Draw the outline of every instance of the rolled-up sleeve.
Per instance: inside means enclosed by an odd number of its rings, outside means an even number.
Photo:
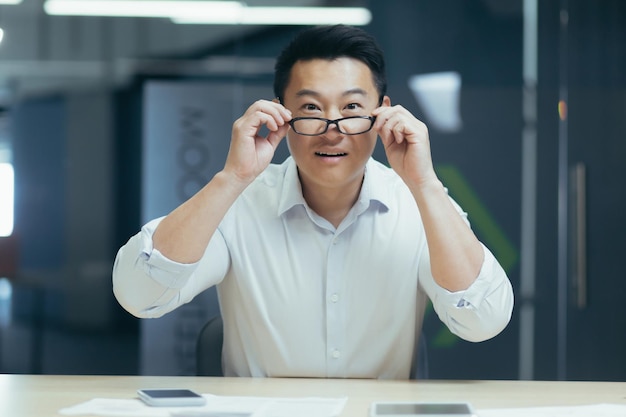
[[[182,264],[169,259],[153,247],[153,235],[162,217],[149,222],[118,251],[112,272],[113,292],[120,305],[133,315],[143,318],[159,317],[181,305],[191,301],[198,293],[222,280],[229,262],[210,262],[215,259],[228,260],[226,247],[218,231],[214,235],[204,257],[198,262],[190,264]],[[198,272],[207,270],[207,264],[211,265],[213,274],[203,274]],[[220,254],[216,256],[207,256],[211,252]]]
[[[511,318],[514,301],[512,286],[504,270],[490,251],[483,245],[484,255],[483,264],[478,276],[469,288],[463,291],[451,292],[441,287],[435,282],[430,269],[429,256],[423,256],[420,266],[420,283],[433,302],[433,306],[440,319],[450,330],[454,334],[468,341],[477,342],[489,339],[500,333],[507,325]]]

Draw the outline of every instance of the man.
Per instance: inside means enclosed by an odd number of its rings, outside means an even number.
[[[277,60],[274,87],[276,99],[255,101],[233,125],[230,149],[224,167],[199,192],[164,218],[151,221],[119,251],[113,273],[114,292],[121,305],[137,317],[158,317],[187,302],[206,289],[216,284],[224,326],[223,364],[225,376],[408,378],[428,296],[441,319],[454,333],[469,341],[481,341],[495,336],[509,323],[513,301],[511,284],[495,258],[475,237],[461,209],[451,200],[432,167],[427,127],[401,106],[392,106],[387,93],[383,56],[374,39],[363,30],[340,25],[306,29],[288,45]],[[281,165],[269,164],[276,148],[286,135],[291,156]],[[378,136],[383,143],[391,169],[371,159]],[[258,133],[264,125],[270,131],[265,138]]]

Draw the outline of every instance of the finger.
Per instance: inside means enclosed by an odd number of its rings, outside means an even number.
[[[396,142],[400,143],[403,141],[414,142],[420,140],[420,138],[428,139],[428,130],[425,124],[407,112],[402,112],[398,113],[394,113],[389,119],[384,120],[379,132],[389,132],[393,137]]]
[[[391,142],[395,140],[390,130],[384,128],[385,124],[379,126],[375,126],[374,128],[378,134],[384,144],[387,145]]]
[[[378,131],[382,129],[382,128],[387,122],[393,113],[389,109],[391,108],[381,108],[383,107],[375,109],[371,114],[376,117],[375,124],[374,122],[373,128]]]
[[[375,126],[376,130],[383,140],[388,146],[393,141],[400,143],[404,138],[402,127],[403,125],[400,121],[399,117],[393,114],[383,113],[377,119],[378,126]],[[381,119],[379,123],[379,118]]]
[[[280,102],[275,101],[271,100],[273,101],[264,101],[262,102],[266,103],[271,106],[272,109],[277,109],[283,119],[287,121],[291,119],[292,118],[292,114],[290,110],[283,106]]]
[[[402,114],[400,106],[397,106],[393,108],[386,108],[378,114],[374,128],[380,133],[393,136],[396,141],[400,142],[403,138],[402,127],[406,125],[406,116]]]
[[[254,131],[255,136],[261,129],[264,125],[269,131],[273,132],[277,131],[281,127],[288,126],[287,122],[282,116],[275,112],[268,112],[264,110],[257,110],[254,114],[250,115],[248,121],[250,124],[250,128],[255,130]]]
[[[282,119],[278,119],[273,115],[260,111],[256,115],[259,121],[258,128],[264,125],[267,129],[273,132],[278,130],[279,126],[285,125]]]
[[[406,128],[405,130],[406,125],[404,121],[398,118],[394,118],[392,122],[388,124],[391,131],[397,143],[400,143],[406,139]]]
[[[257,100],[248,110],[252,113],[261,112],[270,115],[275,120],[278,125],[283,125],[290,120],[291,120],[292,116],[290,111],[279,103],[271,101],[263,100]]]
[[[289,129],[289,125],[284,125],[275,131],[270,131],[266,139],[274,148],[275,149],[283,138],[285,137]]]

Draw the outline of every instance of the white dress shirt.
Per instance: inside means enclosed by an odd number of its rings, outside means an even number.
[[[191,300],[204,290],[216,284],[224,328],[223,364],[225,376],[286,377],[338,377],[407,379],[409,375],[429,296],[439,317],[453,333],[468,341],[481,341],[495,336],[508,324],[513,306],[513,293],[506,274],[488,249],[484,249],[484,261],[478,277],[466,291],[451,293],[436,284],[431,274],[427,243],[416,202],[405,184],[393,170],[372,159],[368,161],[362,189],[357,202],[337,228],[311,210],[303,199],[295,162],[289,157],[283,164],[270,166],[247,188],[230,209],[212,238],[201,261],[194,264],[180,264],[167,259],[152,245],[152,235],[161,219],[151,221],[118,252],[113,273],[114,292],[121,305],[134,315],[145,318],[158,317]],[[453,202],[465,220],[467,215]]]

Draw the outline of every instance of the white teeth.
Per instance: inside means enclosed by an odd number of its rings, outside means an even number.
[[[317,155],[322,156],[328,156],[333,157],[340,156],[344,156],[347,154],[345,153],[330,153],[316,152]]]

